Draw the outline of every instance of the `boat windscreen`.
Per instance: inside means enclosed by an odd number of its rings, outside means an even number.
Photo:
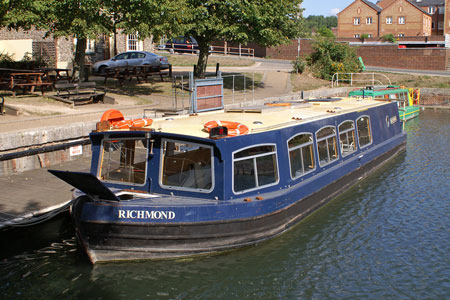
[[[145,184],[146,174],[148,148],[146,139],[128,138],[124,139],[117,139],[111,140],[105,139],[103,143],[99,174],[100,179],[106,181],[116,182],[140,185]]]

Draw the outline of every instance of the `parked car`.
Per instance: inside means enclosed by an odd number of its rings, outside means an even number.
[[[127,52],[123,52],[108,60],[101,61],[97,62],[93,65],[93,71],[99,73],[104,73],[106,68],[111,67],[139,66],[145,66],[160,67],[161,69],[165,69],[169,68],[169,63],[167,57],[144,51],[131,51]]]
[[[199,48],[198,49],[198,44],[194,37],[184,37],[182,36],[171,40],[169,40],[163,45],[161,45],[157,48],[160,50],[166,50],[170,52],[171,53],[177,52],[192,53],[197,53]]]

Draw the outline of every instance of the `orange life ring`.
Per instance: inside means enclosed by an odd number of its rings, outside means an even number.
[[[244,135],[248,133],[249,132],[249,128],[245,125],[238,122],[224,121],[220,121],[214,120],[208,122],[204,124],[204,127],[207,132],[210,132],[211,129],[219,126],[223,126],[227,128],[228,130],[228,136],[233,136]]]
[[[132,127],[142,127],[149,126],[152,124],[153,120],[148,118],[138,118],[140,119],[127,120],[123,120],[115,122],[110,122],[111,127],[114,129],[128,129]]]
[[[119,111],[115,109],[112,109],[105,111],[101,118],[101,122],[108,121],[110,125],[111,129],[128,129],[132,127],[142,127],[149,126],[152,124],[153,120],[149,118],[142,118],[130,120],[125,120],[123,114]]]

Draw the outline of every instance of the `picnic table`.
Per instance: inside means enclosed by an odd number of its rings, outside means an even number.
[[[146,82],[148,81],[148,77],[155,76],[160,76],[162,82],[164,81],[163,76],[167,75],[170,77],[172,73],[172,68],[170,64],[169,69],[162,70],[160,67],[148,66],[132,66],[112,67],[106,68],[104,73],[97,74],[105,78],[104,83],[106,83],[107,79],[110,78],[118,79],[120,87],[122,86],[124,81],[128,78],[130,82],[134,77],[141,84],[141,78]]]
[[[45,73],[48,78],[55,84],[61,81],[67,81],[69,84],[72,80],[72,76],[70,73],[70,69],[62,68],[42,68],[41,71]]]
[[[48,78],[45,73],[41,72],[35,72],[31,71],[33,72],[28,72],[10,73],[9,78],[9,87],[12,92],[14,98],[16,95],[16,90],[21,88],[24,94],[29,90],[32,94],[36,87],[40,87],[42,95],[44,95],[44,89],[47,87],[52,87],[53,83]]]

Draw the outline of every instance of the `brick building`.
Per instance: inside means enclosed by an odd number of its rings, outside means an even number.
[[[393,34],[397,37],[418,36],[443,35],[445,31],[450,34],[450,9],[445,0],[380,0],[376,4],[367,0],[356,0],[338,14],[338,37],[347,38],[360,38],[364,33],[371,37],[379,37],[388,34]]]
[[[0,31],[0,53],[11,55],[13,59],[17,61],[22,59],[26,56],[34,58],[32,60],[42,59],[46,61],[49,66],[61,68],[72,68],[72,64],[74,57],[76,39],[72,37],[65,37],[55,38],[51,36],[45,37],[45,31],[36,29],[25,30],[9,30],[3,27]],[[116,40],[117,53],[134,50],[154,51],[153,38],[147,38],[143,40],[139,40],[137,34],[117,34],[115,37],[101,36],[94,40],[87,40],[86,58],[87,62],[94,62],[105,59],[108,59],[114,55],[114,37]]]

